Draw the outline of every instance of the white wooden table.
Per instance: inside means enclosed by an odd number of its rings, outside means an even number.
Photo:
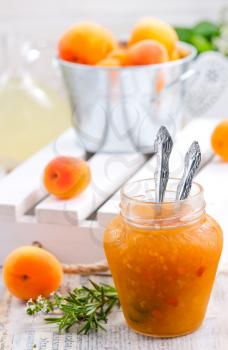
[[[189,335],[183,337],[166,339],[153,339],[136,334],[127,327],[120,311],[116,311],[112,314],[106,327],[108,332],[101,332],[87,336],[78,336],[73,332],[63,335],[57,335],[55,329],[50,329],[48,325],[43,323],[42,317],[38,317],[34,318],[26,315],[24,305],[5,294],[4,288],[0,287],[0,348],[4,350],[32,350],[36,349],[49,350],[136,350],[227,350],[228,338],[228,266],[226,270],[221,270],[217,277],[205,321],[199,330]],[[77,276],[67,277],[68,282],[74,287],[81,283],[85,283],[86,279],[85,277],[81,279]],[[9,309],[7,317],[1,325],[5,309]],[[110,284],[110,278],[104,277],[98,279]],[[96,281],[96,276],[89,276]]]

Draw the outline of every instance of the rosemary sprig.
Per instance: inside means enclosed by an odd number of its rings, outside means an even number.
[[[44,319],[49,323],[53,323],[58,325],[59,332],[64,331],[68,331],[74,324],[78,324],[77,331],[78,333],[87,334],[92,331],[96,332],[100,329],[105,330],[103,324],[107,323],[108,317],[114,306],[119,306],[119,299],[116,290],[113,286],[106,284],[98,284],[89,279],[91,286],[82,286],[71,291],[65,296],[63,296],[57,293],[52,294],[50,298],[39,297],[36,301],[30,300],[27,303],[27,307],[26,311],[28,315],[33,315],[42,312],[46,314],[52,313],[54,317],[48,317]],[[61,314],[55,316],[56,313]]]

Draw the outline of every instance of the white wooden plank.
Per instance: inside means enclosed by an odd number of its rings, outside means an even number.
[[[51,252],[63,263],[94,263],[103,259],[104,259],[103,244],[103,230],[99,227],[95,221],[85,221],[80,227],[76,227],[73,225],[67,225],[63,226],[57,225],[40,224],[34,221],[34,217],[24,217],[24,221],[15,223],[11,222],[0,222],[0,230],[2,238],[0,253],[0,265],[2,265],[6,257],[12,250],[24,245],[30,245],[35,241],[40,242],[44,248]]]
[[[228,192],[227,188],[228,180],[228,163],[223,162],[216,157],[213,161],[209,164],[197,175],[196,180],[198,182],[203,186],[206,203],[206,209],[209,214],[216,219],[221,226],[223,230],[224,236],[224,246],[222,255],[221,264],[228,261],[228,239],[227,235],[228,229],[228,220],[227,216],[228,200]]]
[[[83,157],[84,152],[76,143],[76,136],[73,129],[69,129],[61,135],[58,139],[37,153],[31,158],[24,162],[7,176],[0,181],[0,220],[5,221],[17,221],[27,210],[33,206],[46,195],[42,185],[42,175],[45,165],[53,158],[58,155],[72,155],[80,157]]]
[[[5,175],[6,177],[6,172],[5,168],[0,166],[0,181]]]
[[[89,160],[89,163],[92,175],[92,180],[91,184],[82,194],[75,198],[68,200],[59,200],[52,196],[50,196],[40,203],[37,206],[35,210],[37,221],[41,223],[75,224],[84,219],[92,213],[124,183],[145,161],[144,155],[138,154],[104,154],[98,153]]]
[[[177,136],[170,159],[170,177],[178,177],[182,174],[183,170],[184,162],[184,156],[188,148],[193,141],[196,140],[199,142],[201,148],[202,154],[202,166],[208,162],[212,157],[213,155],[210,142],[210,138],[213,128],[217,125],[218,121],[214,119],[208,119],[200,118],[193,121],[189,124],[182,130],[181,130]],[[120,196],[119,198],[119,192],[113,195],[98,211],[97,216],[98,223],[102,226],[106,226],[110,221],[119,211],[119,204]],[[156,163],[156,159],[157,158],[153,157],[129,180],[133,181],[153,177],[155,169]]]

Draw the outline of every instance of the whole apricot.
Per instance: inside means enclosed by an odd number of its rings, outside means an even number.
[[[214,130],[211,137],[211,142],[214,152],[221,157],[222,160],[227,161],[228,161],[228,119],[219,123],[215,129]]]
[[[173,51],[171,55],[170,56],[170,60],[172,60],[172,61],[184,58],[187,56],[188,56],[189,52],[187,49],[181,46],[177,46]]]
[[[91,180],[91,174],[90,169],[87,162],[81,159],[73,157],[59,156],[52,160],[46,167],[44,171],[44,175],[43,179],[45,187],[50,194],[52,194],[61,199],[66,199],[71,198],[79,194],[84,191],[89,184]]]
[[[178,48],[177,46],[173,51],[170,56],[170,60],[172,61],[179,60],[181,58],[180,55]]]
[[[173,51],[176,46],[178,39],[177,33],[172,26],[165,22],[159,19],[151,17],[146,17],[138,21],[133,29],[132,33],[130,38],[129,45],[131,45],[137,42],[147,39],[155,40],[159,42],[165,46],[169,55],[171,55]]]
[[[35,299],[40,295],[47,297],[59,287],[61,283],[63,275],[61,264],[58,261],[53,255],[44,249],[33,246],[24,246],[14,250],[8,255],[3,266],[3,279],[6,286],[11,294],[22,300]]]
[[[109,53],[108,58],[110,58],[115,59],[119,61],[119,65],[122,66],[126,66],[130,65],[129,58],[128,59],[127,49],[124,47],[120,47],[116,49],[115,49]]]
[[[96,65],[102,67],[119,67],[120,65],[120,64],[119,60],[113,57],[109,57],[109,56],[105,58],[97,63]]]
[[[184,58],[188,56],[189,54],[189,50],[188,50],[185,48],[181,46],[177,46],[178,53],[180,58]]]
[[[128,58],[130,63],[131,61],[131,65],[141,65],[156,64],[164,62],[168,60],[168,57],[166,49],[163,45],[156,41],[152,40],[143,40],[129,47],[128,52]]]
[[[59,57],[65,60],[77,63],[93,65],[97,63],[103,59],[117,46],[117,42],[112,34],[109,30],[98,24],[90,22],[82,22],[69,29],[59,40],[58,49]]]

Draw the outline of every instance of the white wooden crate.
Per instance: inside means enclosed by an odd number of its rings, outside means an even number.
[[[0,264],[2,264],[7,254],[16,247],[38,241],[47,249],[55,254],[64,263],[89,263],[97,261],[104,257],[102,240],[104,228],[113,216],[118,212],[119,196],[119,188],[128,180],[152,177],[154,172],[154,158],[147,160],[142,154],[96,154],[89,161],[92,172],[92,183],[79,197],[68,200],[58,200],[52,196],[48,196],[42,185],[42,175],[44,167],[50,159],[60,154],[84,157],[84,152],[77,146],[74,132],[71,128],[57,140],[39,152],[0,181]],[[212,152],[210,146],[210,134],[217,121],[200,119],[192,122],[179,133],[176,140],[174,150],[170,162],[171,175],[178,176],[183,172],[183,157],[189,146],[194,139],[199,141],[203,153],[202,169],[198,175],[198,179],[204,187],[208,201],[208,211],[217,218],[224,228],[228,227],[225,216],[225,207],[228,202],[228,197],[222,186],[227,180],[228,164],[221,164],[212,160]],[[219,181],[218,192],[214,184],[217,177]]]

